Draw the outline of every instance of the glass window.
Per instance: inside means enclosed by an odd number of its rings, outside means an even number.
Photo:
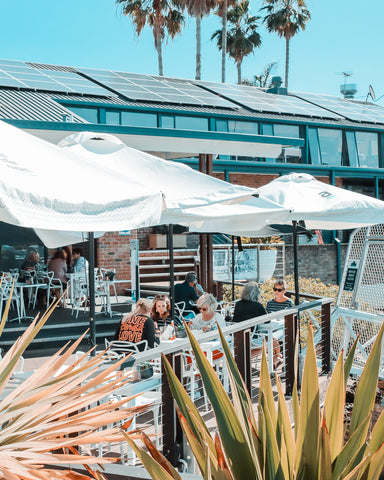
[[[160,120],[160,127],[163,128],[168,128],[172,129],[175,128],[175,117],[173,116],[165,115],[161,115]]]
[[[321,163],[320,151],[318,137],[316,128],[308,128],[308,139],[307,139],[309,147],[309,151],[311,160],[311,163],[315,165],[320,165]]]
[[[228,121],[226,120],[222,120],[216,119],[216,131],[221,132],[228,132]]]
[[[122,111],[121,114],[121,125],[131,126],[152,127],[157,127],[157,114],[149,113]]]
[[[208,131],[208,118],[196,117],[180,116],[175,116],[175,129],[194,130],[201,130]]]
[[[232,120],[228,120],[228,131],[231,132],[239,133],[254,134],[258,134],[258,123],[254,122],[242,121]]]
[[[354,132],[345,132],[346,139],[347,145],[349,164],[349,166],[358,167],[359,165],[358,161],[357,148],[355,136]]]
[[[106,124],[115,125],[120,125],[120,112],[118,111],[108,111],[108,110],[104,113],[106,113]]]
[[[93,107],[68,107],[72,112],[78,115],[88,122],[96,124],[99,122],[98,109],[99,108]]]
[[[359,163],[360,167],[365,167],[378,168],[378,137],[376,133],[366,132],[355,132],[356,141]]]
[[[300,138],[299,131],[299,126],[293,125],[278,124],[274,124],[273,127],[274,132],[274,136],[282,137],[299,138]]]
[[[271,124],[262,124],[262,133],[263,135],[272,136],[274,135],[273,129],[273,125]]]
[[[321,157],[321,161],[322,165],[341,165],[342,149],[342,134],[341,130],[317,128]]]

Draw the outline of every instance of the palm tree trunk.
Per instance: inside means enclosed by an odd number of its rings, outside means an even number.
[[[200,80],[201,78],[201,17],[197,16],[196,19],[196,76],[196,80]]]
[[[238,83],[240,85],[242,80],[241,67],[242,62],[240,60],[239,63],[238,61],[236,65],[237,67]]]
[[[288,88],[288,79],[289,61],[289,41],[290,41],[289,37],[286,37],[286,53],[285,72],[285,88]]]
[[[222,80],[221,78],[222,83],[225,83],[226,71],[226,61],[227,39],[227,0],[224,0],[222,23]]]
[[[158,64],[159,76],[163,76],[164,75],[163,66],[162,47],[162,41],[160,36],[159,35],[155,35],[155,47],[157,52],[158,58]]]

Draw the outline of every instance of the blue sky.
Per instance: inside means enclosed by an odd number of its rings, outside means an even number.
[[[16,2],[3,0],[1,10],[0,44],[1,48],[0,58],[153,74],[158,74],[156,53],[153,44],[152,32],[147,27],[139,39],[135,36],[131,21],[122,15],[112,0],[34,0],[20,0]],[[289,84],[290,90],[335,95],[339,95],[339,87],[344,81],[340,72],[346,71],[354,73],[348,82],[358,84],[357,98],[365,99],[369,84],[373,86],[377,98],[384,94],[384,64],[382,58],[382,21],[384,6],[381,0],[372,0],[363,5],[355,0],[308,0],[308,6],[313,16],[305,31],[298,34],[291,42],[291,55]],[[183,34],[172,41],[168,41],[164,48],[164,73],[168,76],[194,79],[195,67],[195,25],[193,20],[188,19]],[[275,34],[270,34],[261,26],[262,46],[243,62],[243,77],[251,77],[262,72],[267,63],[277,60],[278,66],[274,73],[284,75],[285,42]],[[220,53],[210,38],[211,34],[220,27],[220,19],[212,15],[202,21],[203,58],[202,63],[202,79],[212,81],[221,81],[221,62]],[[234,61],[227,59],[227,82],[236,83],[237,79]],[[251,1],[252,14],[257,15],[261,2]],[[378,103],[384,105],[384,98]]]

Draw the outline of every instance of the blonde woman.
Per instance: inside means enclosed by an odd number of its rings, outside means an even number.
[[[221,328],[225,328],[225,321],[221,314],[216,312],[217,306],[217,302],[215,297],[212,294],[206,293],[201,295],[197,301],[196,304],[200,312],[191,322],[191,328],[201,330],[205,332],[216,329],[218,324]]]

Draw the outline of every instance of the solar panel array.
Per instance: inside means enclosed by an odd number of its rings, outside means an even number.
[[[148,101],[166,104],[216,107],[237,110],[242,106],[252,111],[338,120],[349,119],[353,121],[384,124],[384,108],[379,106],[326,95],[299,93],[292,95],[282,95],[267,93],[260,88],[243,85],[236,85],[159,77],[149,75],[102,70],[84,69],[29,63],[12,60],[0,60],[0,86],[54,92],[113,97],[121,96],[133,101]]]
[[[296,96],[330,110],[351,120],[360,122],[377,123],[384,123],[384,108],[378,105],[368,104],[361,102],[358,103],[351,100],[325,95],[301,93],[295,93]]]
[[[337,119],[342,119],[342,117],[333,112],[329,112],[320,107],[310,104],[298,98],[286,95],[282,95],[267,93],[259,88],[243,85],[222,84],[206,82],[198,82],[201,84],[221,95],[246,107],[258,112],[283,113],[304,116]]]
[[[110,71],[104,70],[80,69],[78,70],[91,78],[105,85],[131,100],[150,101],[177,104],[202,105],[235,109],[239,108],[231,102],[203,89],[191,82],[180,80],[161,79],[153,77],[149,75]]]
[[[74,72],[63,72],[55,70],[39,70],[30,66],[23,62],[10,60],[0,60],[0,84],[1,86],[48,91],[97,95],[103,95],[114,96],[109,91],[103,88]]]

